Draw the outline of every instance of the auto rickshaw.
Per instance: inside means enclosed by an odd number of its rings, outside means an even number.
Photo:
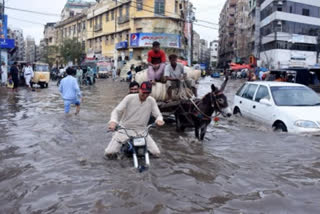
[[[49,83],[50,77],[49,65],[46,63],[33,63],[33,66],[34,76],[31,82],[32,86],[33,84],[37,84],[42,88],[47,88]]]

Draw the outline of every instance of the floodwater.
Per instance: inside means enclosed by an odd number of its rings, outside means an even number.
[[[192,130],[182,134],[175,132],[175,124],[170,124],[150,131],[161,149],[162,157],[158,159],[151,159],[151,168],[141,174],[133,169],[131,160],[103,160],[103,152],[111,138],[111,134],[106,131],[108,119],[113,108],[127,93],[127,84],[108,80],[98,80],[95,86],[83,88],[84,100],[80,115],[65,116],[63,112],[63,104],[54,81],[48,88],[31,92],[21,88],[17,95],[0,88],[0,213],[146,213],[213,213],[217,214],[264,213],[289,214],[320,213],[320,138],[316,136],[300,136],[288,134],[275,133],[268,127],[239,117],[221,118],[218,125],[210,124],[205,140],[201,142],[196,141]],[[230,80],[225,91],[231,104],[235,92],[241,85],[240,80]],[[220,85],[221,81],[208,78],[200,82],[200,96],[210,90],[210,83]]]

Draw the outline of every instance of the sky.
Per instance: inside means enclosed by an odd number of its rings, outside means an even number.
[[[34,11],[52,14],[56,14],[58,16],[51,16],[41,15],[19,11],[8,9],[4,12],[8,15],[8,21],[9,27],[23,29],[24,37],[29,36],[35,38],[37,45],[39,42],[43,37],[44,25],[48,22],[54,22],[59,21],[60,17],[59,16],[67,0],[5,0],[5,6],[8,7]],[[197,21],[194,26],[194,30],[198,32],[201,38],[210,41],[218,39],[218,25],[211,24],[214,23],[218,24],[219,16],[221,10],[226,0],[190,0],[194,5],[195,9],[195,13]],[[211,28],[206,28],[198,25],[205,25]],[[204,21],[211,22],[210,24],[208,23],[202,22]],[[210,29],[215,28],[217,29]]]

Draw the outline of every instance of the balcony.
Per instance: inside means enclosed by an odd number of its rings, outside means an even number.
[[[119,17],[118,18],[118,24],[122,24],[128,22],[129,22],[129,16],[121,16]]]
[[[94,28],[94,32],[101,31],[102,30],[102,26],[100,23],[99,25],[95,25]]]

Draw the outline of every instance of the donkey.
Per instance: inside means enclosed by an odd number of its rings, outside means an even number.
[[[175,112],[176,125],[177,131],[184,131],[188,127],[195,128],[195,137],[200,140],[204,139],[207,129],[207,127],[210,123],[212,119],[212,113],[221,114],[225,117],[231,117],[231,111],[229,107],[228,109],[228,104],[227,99],[223,92],[226,86],[228,79],[227,75],[226,78],[222,85],[220,89],[216,88],[214,84],[211,85],[211,92],[205,95],[202,99],[190,100],[186,100],[181,102]]]

